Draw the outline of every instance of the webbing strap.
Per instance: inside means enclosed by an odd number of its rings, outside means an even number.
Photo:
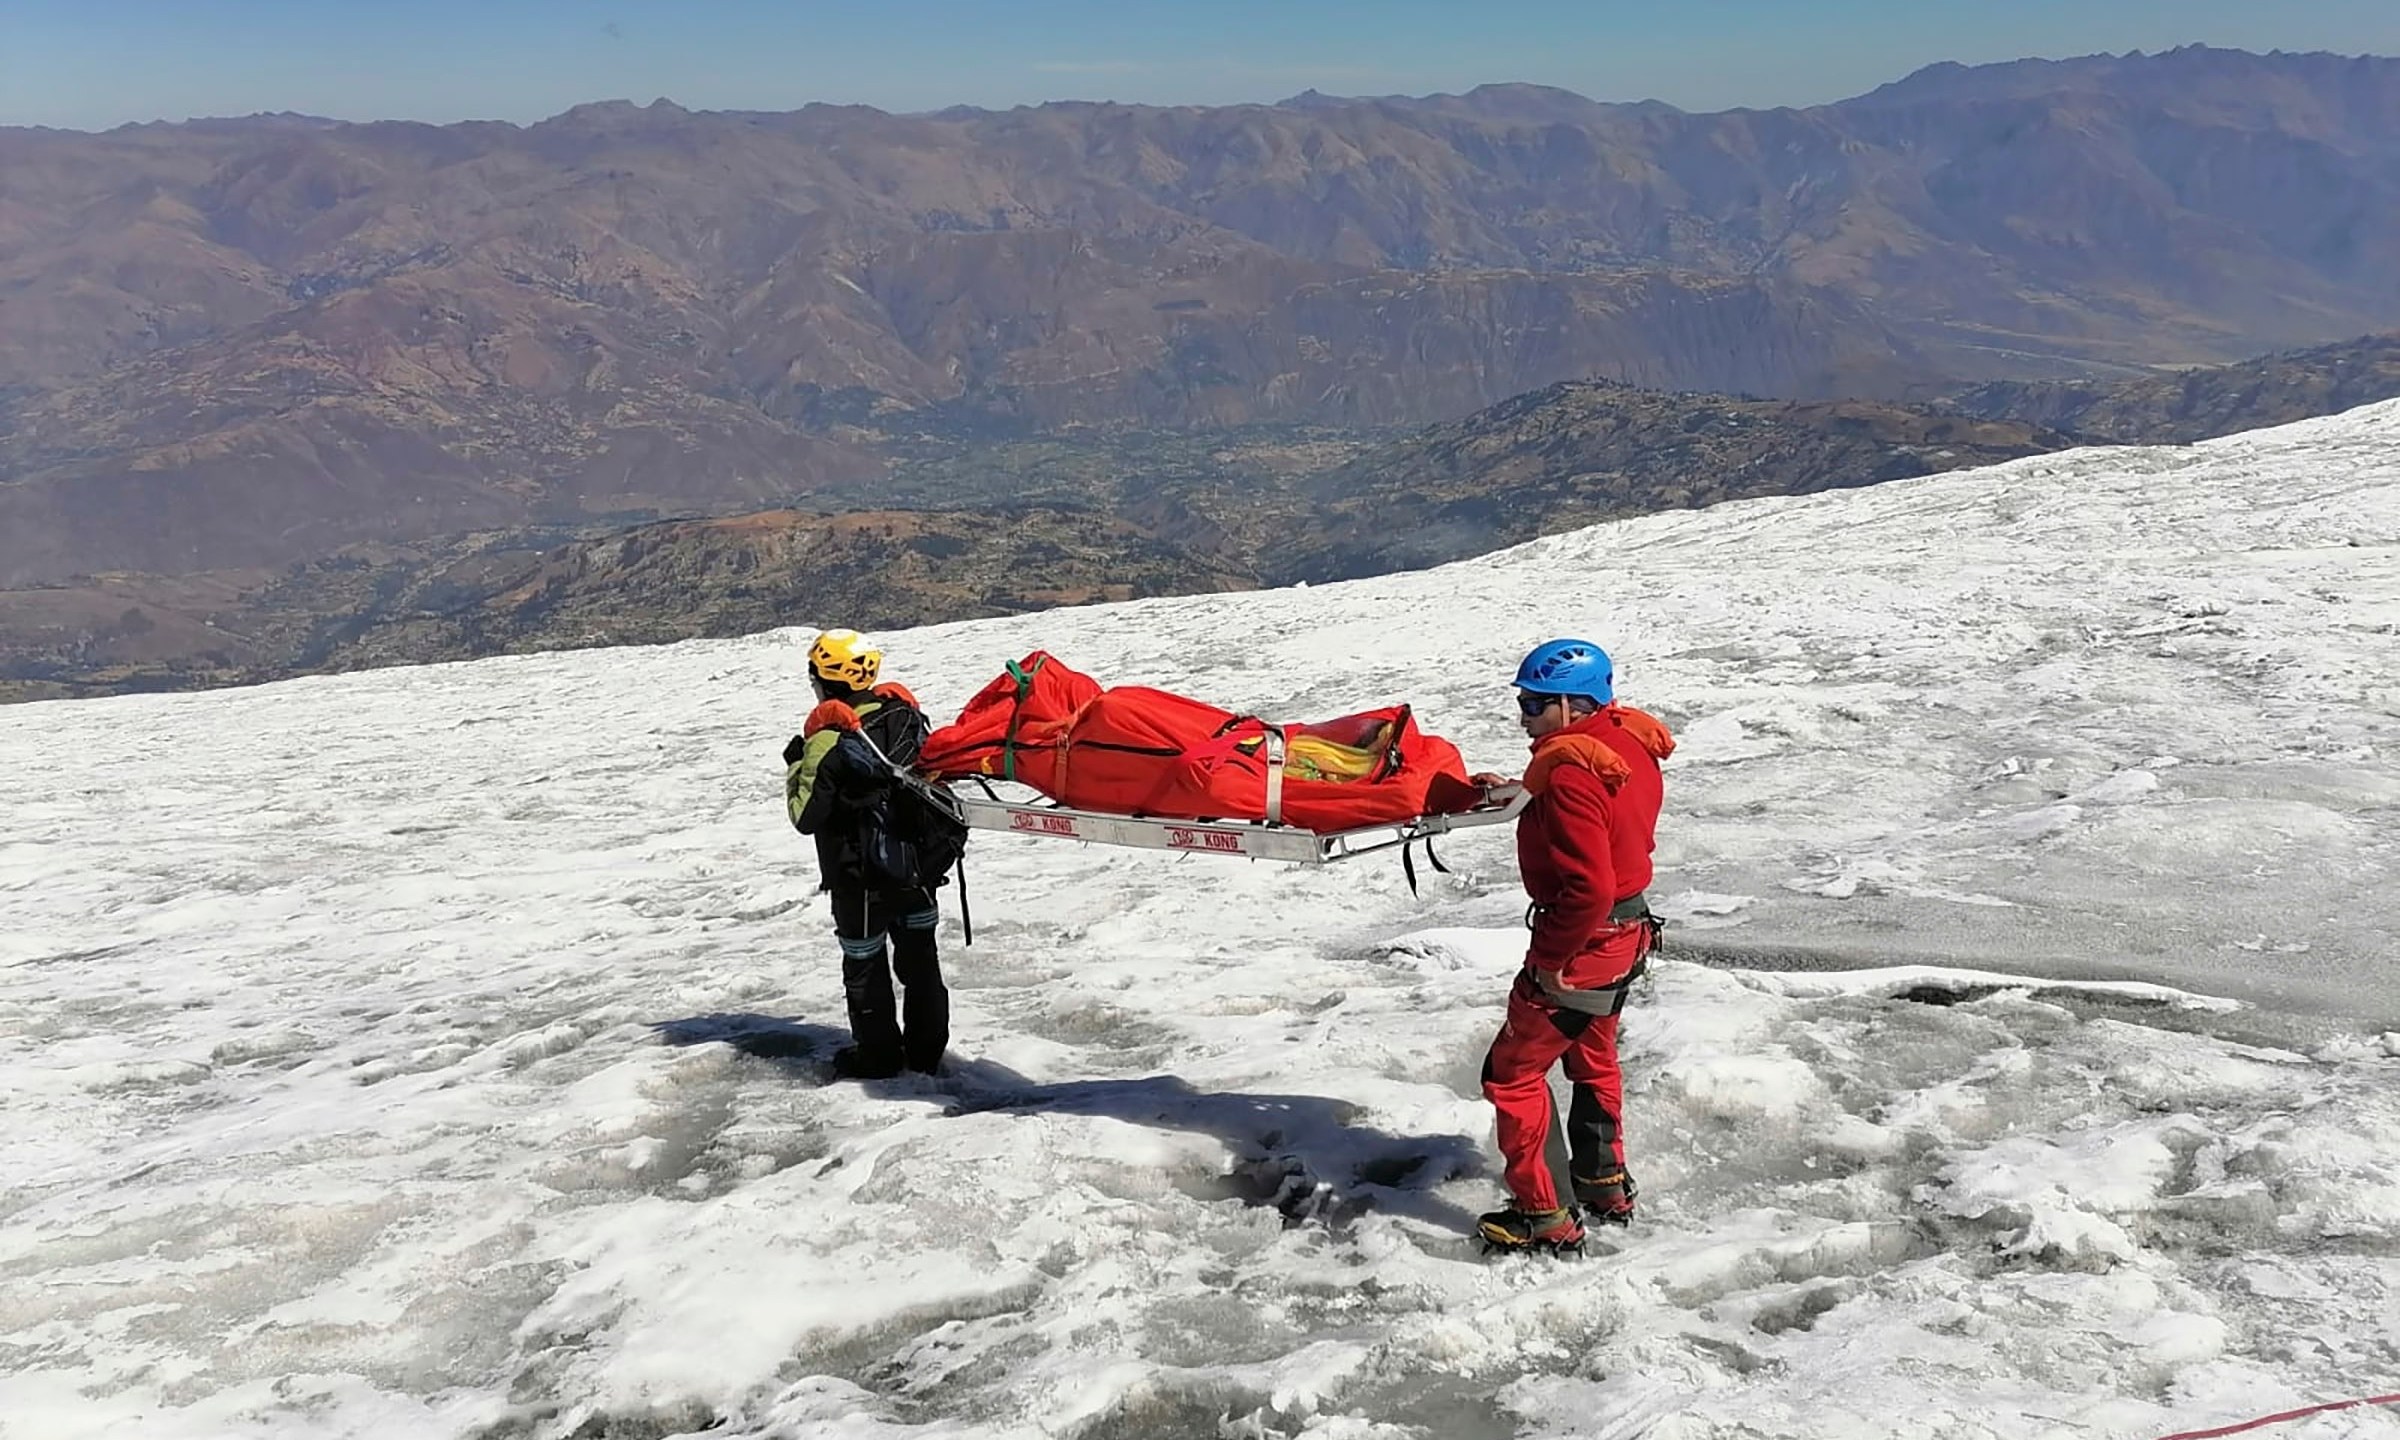
[[[1646,921],[1652,918],[1645,892],[1637,892],[1614,902],[1607,918],[1609,923],[1619,925]],[[1528,930],[1538,929],[1539,918],[1551,908],[1532,902],[1526,909],[1524,923]]]
[[[964,854],[962,852],[956,868],[960,917],[965,946],[971,947],[973,942],[971,912],[969,905],[967,885],[967,872]]]
[[[1547,981],[1529,965],[1522,973],[1522,983],[1528,983],[1553,1006],[1560,1010],[1592,1016],[1615,1016],[1623,1011],[1634,985],[1646,975],[1651,953],[1646,946],[1625,976],[1610,985],[1590,988],[1566,988],[1553,978]]]
[[[1407,704],[1398,707],[1397,714],[1388,724],[1388,741],[1381,757],[1381,772],[1371,778],[1382,780],[1399,773],[1403,763],[1402,738],[1410,723],[1412,711]]]
[[[1032,673],[1013,661],[1008,661],[1004,667],[1015,683],[1015,694],[1012,700],[1011,716],[1002,741],[1002,778],[1014,781],[1014,759],[1017,731],[1021,720],[1023,704],[1032,686]],[[1038,669],[1041,661],[1033,668]]]
[[[1265,817],[1267,823],[1274,826],[1283,822],[1282,808],[1285,764],[1285,739],[1282,727],[1262,721],[1265,736],[1264,753],[1266,764]]]
[[[1420,842],[1424,845],[1428,861],[1436,871],[1446,874],[1454,873],[1440,858],[1434,847],[1434,837],[1429,834],[1404,841],[1400,848],[1404,875],[1411,894],[1416,895],[1420,888],[1411,852],[1413,847]]]

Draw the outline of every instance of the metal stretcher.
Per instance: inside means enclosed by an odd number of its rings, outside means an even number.
[[[1506,823],[1517,818],[1531,798],[1518,784],[1498,785],[1487,792],[1488,803],[1463,812],[1427,815],[1325,833],[1273,821],[1162,819],[1066,807],[1045,799],[1019,801],[1003,798],[986,783],[980,796],[939,785],[929,786],[966,827],[1035,837],[1175,852],[1211,854],[1306,864],[1323,864],[1398,848],[1413,889],[1415,875],[1408,848],[1425,841],[1430,862],[1445,870],[1430,848],[1433,838],[1457,831]]]

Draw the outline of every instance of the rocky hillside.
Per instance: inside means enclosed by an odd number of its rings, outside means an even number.
[[[922,432],[901,445],[891,487],[916,510],[825,515],[788,511],[655,524],[600,538],[517,530],[428,545],[362,548],[290,569],[108,577],[0,592],[0,701],[235,683],[328,669],[723,634],[837,618],[868,626],[926,623],[1104,599],[1331,579],[1433,564],[1618,514],[1873,483],[2089,442],[2028,421],[1866,401],[1773,402],[1586,382],[1548,387],[1459,422],[1400,436],[1265,426],[1213,435],[1100,429],[971,443]],[[2113,429],[2103,440],[2174,441],[2334,411],[2400,394],[2400,337],[2384,336],[2094,392],[2072,387],[1978,390],[1977,401]],[[996,506],[1009,493],[1039,502]]]
[[[609,538],[529,550],[524,535],[486,536],[436,546],[356,551],[282,572],[221,572],[185,577],[122,575],[0,594],[0,701],[246,683],[293,674],[490,655],[731,635],[805,622],[895,627],[1110,600],[1250,587],[1255,578],[1180,549],[1123,522],[1051,508],[1008,511],[890,512],[823,516],[784,511],[643,526]]]
[[[2163,55],[1931,70],[1837,106],[1700,115],[1509,85],[1458,95],[1182,110],[1083,104],[913,117],[822,105],[792,114],[691,114],[671,106],[588,105],[538,125],[342,125],[290,117],[79,133],[0,132],[0,585],[106,570],[283,565],[361,541],[412,541],[480,528],[596,524],[783,504],[876,506],[895,425],[1006,435],[1073,425],[1427,424],[1570,378],[1799,398],[1902,395],[1935,383],[2221,360],[2400,322],[2400,61],[2187,49]]]
[[[1460,423],[1381,445],[1329,433],[1252,430],[1203,448],[1183,432],[1046,437],[945,450],[919,437],[899,487],[932,503],[1015,489],[1044,494],[1048,504],[823,515],[787,511],[655,524],[592,540],[505,533],[435,546],[364,548],[285,571],[112,577],[0,593],[0,698],[34,698],[249,681],[283,674],[589,645],[651,642],[832,620],[872,627],[925,623],[1110,599],[1336,578],[1442,562],[1614,514],[1898,478],[2034,452],[2063,440],[2027,427],[1870,402],[1775,403],[1588,383],[1550,388]]]
[[[2084,382],[1997,382],[1975,387],[1950,398],[1955,408],[1985,418],[2045,426],[2091,443],[2185,443],[2342,411],[2400,396],[2400,334],[2382,334],[2228,366],[2199,368],[2173,375],[2107,384]]]
[[[2065,446],[2063,435],[2016,421],[1979,419],[1872,401],[1798,403],[1660,393],[1606,382],[1555,385],[1380,450],[1310,479],[1306,489],[1318,505],[1307,531],[1285,531],[1261,542],[1261,566],[1274,583],[1355,577],[1440,564],[1619,515],[1704,506],[1728,500],[1853,487],[2008,460]]]

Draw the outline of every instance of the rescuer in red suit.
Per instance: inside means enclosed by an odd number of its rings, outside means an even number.
[[[1674,739],[1658,719],[1615,702],[1612,662],[1598,644],[1562,638],[1532,650],[1516,672],[1517,700],[1533,755],[1522,783],[1533,797],[1518,822],[1517,847],[1531,934],[1524,965],[1509,995],[1506,1019],[1484,1062],[1483,1089],[1497,1111],[1497,1138],[1512,1205],[1480,1218],[1480,1234],[1493,1247],[1573,1249],[1585,1239],[1584,1220],[1623,1225],[1633,1216],[1637,1188],[1625,1164],[1617,1036],[1627,992],[1656,943],[1659,927],[1646,902],[1655,829],[1664,798],[1660,761],[1673,751]],[[1544,1153],[1555,1120],[1547,1073],[1562,1061],[1572,1090],[1566,1125],[1574,1206],[1558,1196]]]

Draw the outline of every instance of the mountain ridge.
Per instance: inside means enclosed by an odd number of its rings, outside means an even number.
[[[2090,60],[2071,87],[2002,65],[1825,107],[1701,114],[1500,86],[1437,102],[1169,108],[1096,104],[926,117],[826,105],[780,114],[582,106],[532,125],[272,122],[107,133],[0,131],[0,392],[0,583],[95,571],[289,564],[346,543],[412,541],[470,529],[805,505],[891,469],[883,426],[819,424],[821,397],[993,427],[1428,424],[1543,385],[1587,378],[1792,399],[1926,398],[1950,381],[2044,378],[2216,361],[2400,321],[2400,62],[2197,52]]]
[[[361,547],[295,567],[175,577],[120,575],[0,593],[0,700],[251,682],[285,675],[486,654],[742,633],[831,613],[874,628],[1038,610],[1054,604],[1345,578],[1436,564],[1603,519],[1744,497],[1859,486],[2086,444],[2155,438],[2174,444],[2400,396],[2400,335],[2381,336],[2111,389],[1981,389],[1942,407],[1671,394],[1597,382],[1569,382],[1517,397],[1468,419],[1396,437],[1254,429],[1236,438],[1095,432],[1072,438],[1029,433],[1006,442],[923,436],[885,491],[907,498],[911,511],[802,512],[664,521],[609,535],[503,532],[426,545]]]

